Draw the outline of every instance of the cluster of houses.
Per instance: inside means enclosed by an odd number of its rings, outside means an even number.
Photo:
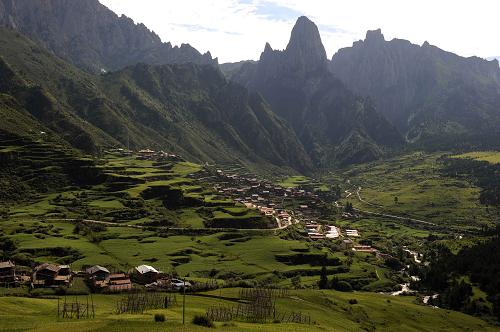
[[[166,159],[175,161],[176,160],[183,160],[180,156],[170,153],[162,151],[156,151],[149,149],[142,149],[144,150],[139,150],[137,153],[137,159],[140,160],[153,160]]]
[[[89,287],[95,292],[119,292],[131,290],[134,282],[150,289],[176,289],[189,288],[192,286],[189,282],[171,278],[167,275],[151,266],[147,265],[141,265],[134,268],[127,273],[119,272],[111,272],[108,268],[98,265],[91,266],[86,268],[82,271],[72,271],[69,265],[60,265],[49,263],[44,263],[39,265],[34,268],[31,274],[20,274],[16,273],[16,264],[10,261],[0,262],[0,286],[7,287],[13,287],[23,284],[29,285],[33,288],[49,288],[70,287],[74,277],[79,277],[84,278]]]
[[[324,226],[318,223],[310,221],[306,221],[305,225],[305,229],[310,239],[314,240],[333,239],[331,240],[337,239],[342,236],[341,231],[337,226],[329,225]],[[360,236],[357,230],[348,229],[344,231],[347,238],[356,237]]]
[[[358,252],[371,253],[378,254],[377,250],[368,245],[359,245],[354,243],[350,238],[356,238],[360,237],[358,230],[352,229],[345,229],[345,235],[341,235],[341,231],[338,227],[330,225],[322,225],[314,222],[308,221],[305,226],[305,229],[308,235],[311,240],[336,239],[341,237],[345,237],[342,242],[343,249],[348,250],[352,250]]]
[[[67,286],[71,283],[72,277],[72,273],[68,265],[60,265],[48,263],[44,263],[37,266],[31,271],[25,269],[19,270],[14,262],[10,261],[0,262],[0,286],[7,287],[14,287],[23,284],[30,284],[32,288],[42,288]]]
[[[345,246],[351,249],[362,252],[374,252],[375,250],[368,246],[354,245],[350,239],[361,237],[357,229],[346,229],[344,236],[337,226],[325,226],[313,221],[306,221],[317,219],[318,206],[322,203],[320,197],[315,193],[299,188],[285,188],[247,176],[241,176],[234,174],[229,174],[220,169],[216,171],[214,189],[218,193],[243,204],[248,208],[257,209],[264,215],[275,219],[279,227],[284,227],[295,223],[299,220],[306,220],[305,229],[310,239],[315,240],[329,239],[334,240],[341,237],[345,237],[350,243]],[[287,211],[283,209],[283,201],[288,198],[292,198],[302,202],[294,211]]]
[[[158,160],[163,159],[174,160],[178,160],[180,161],[184,159],[178,155],[162,151],[156,151],[149,149],[143,149],[136,152],[137,158],[139,160]],[[129,156],[133,156],[134,152],[130,150],[121,148],[113,148],[106,150],[106,153],[110,153],[124,157]]]
[[[219,194],[231,198],[235,201],[240,203],[251,209],[258,209],[262,215],[275,219],[278,227],[285,227],[295,222],[298,218],[305,217],[316,217],[317,211],[316,207],[321,203],[319,196],[312,192],[306,190],[295,188],[284,188],[265,181],[254,178],[232,174],[228,174],[219,169],[213,178],[214,182],[213,189]],[[293,199],[308,203],[299,205],[293,212],[285,210],[283,204],[286,199]]]

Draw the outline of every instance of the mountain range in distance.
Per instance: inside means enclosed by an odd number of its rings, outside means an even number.
[[[2,98],[18,111],[76,149],[92,154],[107,146],[152,147],[171,150],[197,161],[223,161],[236,160],[242,163],[288,167],[304,172],[323,167],[370,161],[404,149],[464,149],[495,146],[500,139],[500,69],[497,61],[488,61],[476,57],[464,58],[425,43],[420,46],[401,39],[385,40],[380,30],[369,31],[365,39],[339,51],[328,60],[317,26],[306,17],[299,17],[293,29],[286,50],[279,51],[266,44],[259,60],[220,65],[209,53],[202,54],[185,43],[179,48],[163,42],[154,32],[124,16],[119,17],[96,0],[74,1],[0,0],[1,49],[1,68],[6,74],[1,79]]]

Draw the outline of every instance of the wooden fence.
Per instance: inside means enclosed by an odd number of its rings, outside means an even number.
[[[255,322],[266,322],[270,321],[279,322],[290,322],[304,324],[311,324],[311,319],[309,315],[302,314],[301,312],[289,312],[277,310],[275,300],[278,297],[286,297],[289,291],[285,289],[251,288],[249,289],[241,289],[239,293],[240,300],[249,301],[245,303],[240,303],[231,306],[225,305],[214,306],[207,308],[206,313],[207,317],[214,321],[229,321],[239,319]]]
[[[120,299],[116,303],[116,314],[129,313],[142,313],[147,310],[165,308],[167,308],[173,305],[177,304],[176,294],[154,293],[143,292],[141,293],[130,293]]]
[[[90,302],[89,300],[89,296],[87,296],[85,301],[79,301],[77,296],[73,302],[69,302],[65,296],[63,303],[59,297],[58,299],[57,318],[70,319],[76,318],[77,319],[86,319],[95,318],[95,308],[92,296],[90,296]]]

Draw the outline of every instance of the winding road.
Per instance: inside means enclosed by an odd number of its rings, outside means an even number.
[[[377,216],[389,218],[399,220],[408,221],[427,225],[434,226],[438,226],[437,224],[427,221],[410,217],[404,216],[400,216],[392,214],[380,212],[374,212],[363,210],[357,208],[353,208],[354,211],[359,213]],[[375,204],[368,202],[362,198],[360,192],[362,188],[361,186],[358,186],[356,190],[356,195],[358,200],[363,203],[373,206],[383,208],[383,206]],[[348,198],[354,194],[350,191],[346,189],[346,198]],[[336,200],[335,204],[338,208],[340,206]]]
[[[121,227],[139,229],[155,229],[159,230],[188,231],[186,230],[195,231],[204,231],[211,230],[219,232],[223,232],[254,231],[275,231],[285,229],[295,223],[292,222],[286,225],[273,228],[210,228],[203,228],[181,227],[150,226],[137,225],[133,225],[124,223],[103,221],[90,219],[58,218],[47,219],[48,221],[63,222],[74,222],[78,221],[112,227]],[[300,221],[296,220],[295,224]]]

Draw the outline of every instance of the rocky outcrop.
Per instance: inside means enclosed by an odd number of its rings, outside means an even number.
[[[188,44],[172,47],[171,43],[163,43],[157,35],[142,24],[136,24],[129,18],[125,16],[119,16],[95,0],[0,0],[0,25],[18,31],[39,42],[60,57],[70,61],[77,66],[93,73],[118,69],[141,62],[149,64],[192,63],[217,65],[217,60],[212,58],[210,53],[202,54]]]

